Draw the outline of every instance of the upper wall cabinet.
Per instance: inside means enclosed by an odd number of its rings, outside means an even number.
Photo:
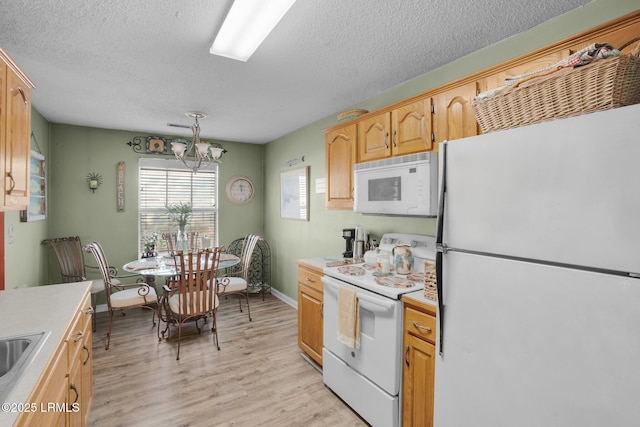
[[[478,135],[478,126],[474,112],[472,108],[472,102],[477,94],[477,86],[476,82],[472,82],[450,89],[435,96],[434,100],[435,106],[435,112],[434,116],[435,126],[435,142],[439,143],[446,140],[451,140]]]
[[[31,110],[31,91],[35,86],[22,72],[4,51],[0,47],[0,172],[3,178],[3,193],[0,202],[0,210],[12,210],[25,209],[29,202],[29,170],[30,148]]]
[[[326,209],[340,209],[349,210],[353,209],[353,169],[356,157],[356,141],[357,133],[355,123],[330,130],[325,134],[326,156]]]
[[[424,98],[401,105],[389,111],[358,121],[358,157],[357,162],[365,162],[397,155],[401,155],[431,150],[432,144],[431,98]]]
[[[391,114],[392,134],[392,154],[395,156],[421,152],[431,150],[433,146],[432,139],[432,100],[430,97],[418,100],[399,107],[392,110]]]
[[[617,48],[636,37],[640,34],[640,10],[586,31],[462,78],[352,120],[348,125],[340,124],[325,130],[326,136],[327,187],[326,204],[327,209],[353,209],[353,163],[370,161],[394,156],[438,149],[439,142],[478,135],[480,131],[472,106],[473,101],[478,93],[503,86],[506,77],[516,76],[550,66],[573,53],[593,43],[608,43]],[[629,53],[629,47],[622,52]]]

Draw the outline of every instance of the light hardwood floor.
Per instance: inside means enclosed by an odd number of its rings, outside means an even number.
[[[179,362],[176,358],[177,340],[172,338],[158,342],[155,328],[151,324],[151,312],[139,310],[128,312],[125,317],[115,316],[110,350],[104,349],[108,318],[107,313],[97,313],[97,329],[93,338],[94,370],[94,394],[90,417],[90,426],[361,426],[368,425],[323,384],[322,375],[303,359],[297,346],[297,311],[272,295],[266,295],[264,302],[260,297],[251,297],[251,312],[253,321],[249,322],[246,311],[240,314],[236,298],[223,299],[218,310],[218,333],[221,348],[218,352],[213,345],[210,319],[200,336],[192,324],[184,328]]]

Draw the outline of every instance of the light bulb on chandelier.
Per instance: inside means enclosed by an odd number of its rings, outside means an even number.
[[[191,142],[184,139],[177,139],[171,142],[171,148],[176,158],[195,173],[200,169],[208,167],[210,163],[215,162],[219,163],[222,155],[227,152],[220,144],[205,141],[201,141],[199,119],[206,117],[205,113],[197,111],[191,111],[184,114],[194,119],[194,124],[190,126],[167,123],[170,126],[190,128],[194,134]]]

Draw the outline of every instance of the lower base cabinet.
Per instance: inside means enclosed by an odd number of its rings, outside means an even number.
[[[88,292],[81,305],[79,311],[74,314],[65,334],[65,338],[58,346],[48,365],[43,372],[28,401],[35,411],[21,413],[14,425],[18,426],[59,427],[84,426],[88,425],[92,395],[93,382],[92,371],[92,330],[90,297]]]
[[[404,298],[404,349],[403,372],[403,420],[402,425],[406,427],[433,426],[434,387],[435,375],[435,355],[436,315],[435,308],[425,304],[413,303]]]
[[[322,271],[316,269],[312,266],[299,261],[298,262],[298,345],[312,360],[322,367],[323,329],[323,285],[321,281]]]

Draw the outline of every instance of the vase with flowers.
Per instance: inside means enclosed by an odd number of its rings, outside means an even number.
[[[188,251],[189,247],[188,238],[186,232],[188,221],[192,215],[193,211],[192,204],[180,202],[175,204],[170,204],[166,206],[166,211],[171,221],[175,223],[178,227],[178,231],[176,237],[176,250]]]

